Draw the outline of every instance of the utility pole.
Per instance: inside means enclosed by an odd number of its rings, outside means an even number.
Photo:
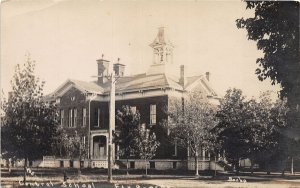
[[[108,181],[111,182],[112,182],[112,170],[114,162],[113,155],[114,157],[113,151],[114,153],[113,146],[113,140],[112,142],[113,135],[113,131],[115,131],[115,83],[117,79],[116,78],[114,70],[111,73],[110,80],[111,84],[110,97],[110,102],[109,115],[110,113],[109,120],[109,132],[108,151]]]

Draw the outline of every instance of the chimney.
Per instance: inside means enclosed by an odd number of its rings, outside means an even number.
[[[210,72],[207,72],[205,73],[207,81],[209,81],[210,77]]]
[[[184,65],[181,65],[180,68],[180,77],[179,82],[181,86],[182,84],[183,88],[186,84],[185,74]]]
[[[123,75],[124,77],[125,65],[119,63],[120,59],[119,57],[118,59],[118,63],[115,63],[113,66],[113,70],[115,71],[115,75],[118,76],[122,77]]]
[[[97,60],[98,68],[98,79],[97,83],[100,85],[105,84],[108,80],[107,76],[109,75],[109,61],[104,59],[103,60],[104,55],[102,53],[102,57],[103,58]]]

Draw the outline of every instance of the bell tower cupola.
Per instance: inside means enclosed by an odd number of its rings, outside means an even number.
[[[158,33],[155,39],[150,45],[153,49],[153,63],[156,64],[172,63],[173,49],[174,48],[172,44],[169,40],[165,38],[164,27],[160,27],[158,31]]]
[[[153,42],[149,45],[153,50],[153,58],[152,63],[148,71],[147,72],[148,75],[155,74],[161,74],[166,73],[167,69],[167,67],[171,64],[173,64],[173,49],[174,47],[172,43],[167,39],[165,35],[165,31],[164,27],[160,27],[158,30],[158,33],[156,37]]]

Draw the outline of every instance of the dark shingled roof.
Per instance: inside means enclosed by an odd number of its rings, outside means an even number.
[[[178,90],[184,90],[186,89],[199,80],[204,81],[202,80],[206,78],[202,76],[195,76],[186,78],[186,84],[184,88],[179,84],[179,78],[165,74],[148,75],[146,73],[142,74],[139,74],[131,76],[127,76],[118,78],[116,85],[116,92],[129,92],[143,90],[147,89],[164,88],[170,88]],[[71,79],[69,79],[61,86],[57,90],[51,94],[47,95],[47,98],[56,95],[62,91],[64,87],[71,84],[81,90],[85,92],[99,94],[105,94],[109,93],[110,89],[110,82],[106,82],[106,83],[102,85],[97,85],[97,81],[89,82]],[[216,95],[207,82],[203,86],[210,90],[210,95]]]

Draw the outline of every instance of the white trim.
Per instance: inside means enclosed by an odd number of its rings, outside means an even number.
[[[212,88],[210,84],[204,77],[205,76],[200,76],[197,80],[192,83],[192,84],[185,88],[185,90],[190,91],[194,88],[199,84],[201,84],[202,88],[206,90],[209,95],[213,96],[217,96],[217,94]]]

